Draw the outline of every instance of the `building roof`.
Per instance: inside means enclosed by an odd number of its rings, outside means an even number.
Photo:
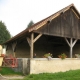
[[[80,20],[80,15],[78,11],[74,5],[75,4],[72,4],[68,6],[55,13],[48,17],[36,23],[30,27],[24,30],[15,36],[11,38],[11,39],[4,43],[5,44],[15,40],[23,36],[24,35],[26,35],[32,32],[34,32],[42,27],[43,27],[43,25],[47,24],[47,22],[52,20],[59,16],[59,14],[60,16],[62,12],[63,13],[70,9],[71,8],[75,11],[77,18],[79,18]]]

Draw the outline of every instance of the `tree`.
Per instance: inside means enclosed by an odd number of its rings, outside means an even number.
[[[27,28],[32,26],[32,25],[35,23],[31,20],[28,25]]]
[[[5,42],[11,38],[11,36],[5,25],[1,20],[0,22],[0,44],[1,44]]]

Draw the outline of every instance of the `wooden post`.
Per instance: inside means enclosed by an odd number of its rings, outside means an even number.
[[[70,38],[70,58],[72,58],[72,54],[73,48],[72,43],[72,41],[73,43],[72,38]]]
[[[73,43],[73,38],[70,38],[70,44],[69,42],[66,37],[65,39],[68,44],[70,48],[70,58],[72,58],[73,48],[75,44],[77,42],[77,38]]]
[[[15,58],[16,57],[15,53],[15,49],[17,44],[17,42],[16,42],[12,43],[13,54]]]
[[[73,47],[70,47],[70,58],[72,58],[72,55]]]
[[[30,48],[31,46],[30,55],[31,60],[33,57],[33,53],[34,45],[33,45],[34,33],[31,33],[31,44]]]
[[[33,52],[34,48],[34,43],[43,35],[41,34],[40,34],[34,38],[34,33],[31,34],[31,39],[28,37],[26,38],[30,47],[30,58],[33,58],[33,54],[34,50]]]

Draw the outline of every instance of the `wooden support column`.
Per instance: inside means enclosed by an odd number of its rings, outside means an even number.
[[[33,45],[34,33],[32,33],[31,36],[31,43],[29,44],[31,44],[30,48],[31,46],[30,50],[31,48],[30,53],[31,60],[33,57],[33,53],[34,45]]]
[[[72,42],[73,42],[71,37],[70,39],[70,58],[72,58],[73,49]]]
[[[12,43],[12,48],[14,57],[16,57],[15,53],[15,49],[17,44],[17,42],[13,42],[15,43]]]
[[[31,34],[31,39],[28,37],[26,38],[30,47],[30,57],[33,58],[33,54],[34,50],[33,52],[34,48],[34,43],[43,35],[41,34],[40,34],[36,37],[34,39],[34,33]]]
[[[70,43],[67,39],[66,37],[65,39],[68,44],[70,48],[70,58],[72,58],[73,48],[77,41],[77,39],[73,41],[73,38],[70,38]]]

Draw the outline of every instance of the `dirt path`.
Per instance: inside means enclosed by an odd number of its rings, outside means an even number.
[[[9,80],[5,78],[1,76],[0,76],[0,80]]]
[[[24,76],[15,75],[13,76],[14,75],[8,76],[4,76],[0,75],[0,80],[11,80],[22,79],[23,80]]]

